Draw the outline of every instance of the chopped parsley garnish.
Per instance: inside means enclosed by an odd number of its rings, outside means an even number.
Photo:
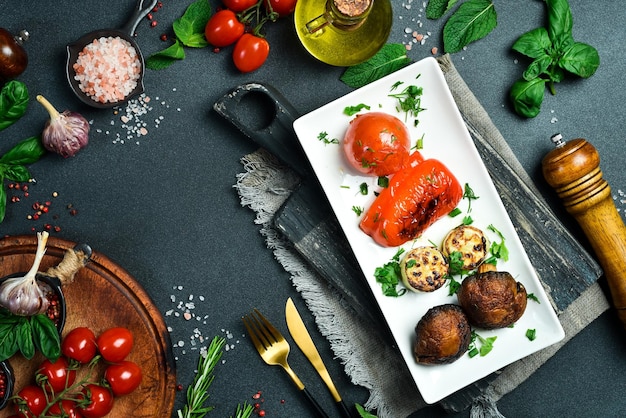
[[[485,338],[480,335],[474,331],[472,331],[471,336],[471,340],[470,345],[468,349],[468,355],[472,358],[479,354],[482,357],[486,356],[493,349],[493,345],[497,338],[496,336]],[[480,343],[480,345],[477,344]]]
[[[491,224],[486,228],[491,231],[496,233],[502,241],[500,243],[496,242],[492,242],[490,249],[491,254],[495,257],[503,260],[508,262],[509,256],[509,251],[505,244],[505,239],[501,232],[497,229]]]
[[[464,226],[465,225],[470,225],[474,222],[473,221],[472,217],[468,215],[464,217],[462,222]]]
[[[527,338],[531,341],[534,341],[536,338],[536,329],[528,329],[525,334]]]
[[[528,294],[527,295],[527,299],[528,299],[540,304],[541,303],[534,293],[530,293]]]
[[[404,295],[407,290],[405,288],[398,290],[397,287],[400,283],[401,279],[401,272],[399,260],[402,253],[404,253],[404,249],[400,248],[399,249],[389,262],[385,263],[382,267],[376,267],[374,275],[377,282],[381,285],[384,296],[398,297]]]
[[[421,107],[421,97],[423,94],[423,88],[413,85],[409,85],[400,92],[388,96],[398,99],[398,103],[397,110],[400,111],[405,112],[405,122],[408,117],[414,118],[414,126],[418,125],[419,123],[418,114],[425,109]],[[391,90],[394,90],[401,84],[397,83],[392,86]]]
[[[329,138],[329,134],[325,131],[323,131],[318,134],[317,139],[321,141],[325,144],[339,144],[339,140],[336,138]]]
[[[345,107],[343,113],[349,116],[353,116],[354,115],[363,109],[370,110],[370,106],[361,103],[355,106],[349,106]]]
[[[377,184],[379,187],[386,188],[389,186],[389,178],[385,176],[379,176],[377,180]]]
[[[450,217],[455,217],[462,213],[462,211],[457,207],[451,211],[448,215]]]
[[[352,206],[352,211],[356,213],[357,216],[359,216],[363,213],[364,209],[362,207],[356,206]]]
[[[367,195],[368,193],[368,187],[367,183],[364,182],[360,184],[359,189],[361,194],[363,195]]]
[[[473,190],[469,185],[468,183],[465,183],[464,188],[464,193],[462,197],[466,199],[468,199],[468,208],[467,212],[470,213],[471,211],[471,206],[472,200],[476,200],[480,197],[476,196]]]

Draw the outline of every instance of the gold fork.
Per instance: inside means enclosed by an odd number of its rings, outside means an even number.
[[[294,383],[310,403],[319,417],[329,418],[328,416],[316,400],[312,396],[305,386],[288,364],[287,358],[290,350],[290,346],[281,333],[255,308],[254,312],[241,318],[245,327],[256,349],[264,361],[269,365],[280,365],[288,374]]]

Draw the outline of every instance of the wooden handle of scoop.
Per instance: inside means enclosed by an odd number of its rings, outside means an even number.
[[[566,209],[576,220],[584,231],[607,278],[614,306],[622,323],[626,328],[626,227],[615,206],[608,183],[603,179],[598,152],[590,143],[583,139],[575,139],[564,143],[558,134],[551,138],[557,147],[547,154],[542,161],[543,174],[546,180],[562,200]]]

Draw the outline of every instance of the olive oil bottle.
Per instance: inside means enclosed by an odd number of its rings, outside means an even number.
[[[294,17],[296,31],[302,44],[309,53],[322,62],[337,66],[350,66],[358,64],[372,57],[387,41],[392,25],[392,11],[390,0],[303,0],[297,2]]]

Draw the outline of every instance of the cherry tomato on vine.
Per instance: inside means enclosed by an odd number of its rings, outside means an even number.
[[[271,10],[279,14],[280,17],[285,17],[289,15],[294,12],[296,5],[296,0],[265,0],[265,5],[267,10],[270,11],[271,6]]]
[[[99,385],[89,384],[83,389],[82,393],[83,399],[89,400],[88,404],[79,408],[80,411],[85,418],[100,418],[105,416],[113,409],[114,403],[113,393],[107,388]]]
[[[238,70],[244,73],[253,71],[261,67],[266,60],[269,54],[269,44],[266,39],[246,32],[236,43],[233,52],[233,61]]]
[[[71,330],[64,338],[61,344],[61,348],[62,354],[68,358],[73,359],[83,364],[90,362],[95,356],[97,351],[96,338],[93,332],[89,328],[83,327],[78,327]]]
[[[205,38],[210,44],[216,47],[224,47],[232,44],[238,40],[244,33],[245,26],[238,20],[237,15],[231,10],[225,9],[215,13],[208,21],[205,27]]]
[[[121,327],[115,327],[106,330],[99,335],[96,341],[97,346],[100,353],[104,359],[110,362],[118,362],[125,359],[132,349],[134,341],[133,335],[127,328]]]
[[[14,411],[20,413],[24,416],[29,417],[36,417],[43,413],[44,410],[47,405],[46,395],[41,387],[33,385],[27,385],[18,392],[17,396],[19,399],[14,400]]]
[[[394,116],[381,112],[370,112],[357,115],[350,123],[344,137],[343,148],[346,158],[355,169],[365,174],[380,176],[385,176],[393,174],[408,164],[410,150],[410,134],[405,124]]]
[[[223,0],[223,3],[226,8],[238,13],[243,11],[255,5],[258,0]]]
[[[49,359],[44,360],[37,371],[37,382],[45,389],[49,388],[56,393],[57,393],[70,386],[73,384],[76,378],[76,370],[70,369],[68,362],[65,358],[61,357],[53,363]]]
[[[63,399],[50,407],[46,415],[47,416],[51,416],[69,418],[83,418],[83,415],[79,411],[77,406],[75,402],[67,399]]]
[[[132,392],[140,385],[142,378],[142,372],[140,367],[136,363],[129,361],[122,361],[122,362],[108,366],[104,374],[105,379],[108,383],[114,395],[119,396],[128,394]]]

